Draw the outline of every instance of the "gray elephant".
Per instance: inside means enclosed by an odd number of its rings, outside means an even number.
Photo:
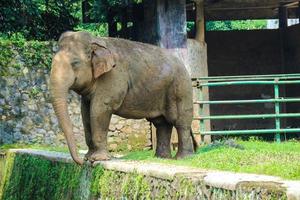
[[[170,139],[173,125],[177,130],[179,143],[176,158],[182,158],[191,154],[195,151],[196,143],[191,132],[192,113],[192,88],[190,78],[182,62],[165,50],[155,46],[122,39],[95,37],[85,32],[64,32],[59,39],[59,50],[53,58],[50,79],[52,102],[54,109],[66,138],[70,153],[76,163],[82,164],[83,160],[78,156],[70,118],[68,114],[67,101],[68,89],[73,90],[82,96],[81,109],[86,141],[89,151],[84,157],[91,162],[110,159],[107,147],[107,134],[112,113],[127,118],[136,119],[145,118],[154,124],[157,129],[157,147],[155,155],[158,157],[171,158]]]

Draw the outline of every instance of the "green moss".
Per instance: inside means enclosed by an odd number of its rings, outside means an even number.
[[[97,166],[93,171],[93,178],[91,186],[91,191],[93,195],[97,197],[101,195],[101,199],[123,199],[121,198],[130,199],[150,199],[150,195],[151,193],[149,184],[146,180],[145,177],[136,173],[125,173],[114,171],[108,170],[104,170],[102,166]]]
[[[286,192],[286,188],[282,187],[282,185],[278,183],[270,182],[242,182],[237,186],[238,190],[242,191],[242,193],[251,193],[254,191],[259,191],[259,197],[260,195],[262,199],[279,200],[285,200],[287,199]]]
[[[132,149],[131,151],[140,150],[144,148],[145,148],[145,144],[147,143],[147,139],[146,134],[139,134],[137,138],[134,134],[130,134],[128,137],[128,144],[131,145]]]
[[[179,186],[177,186],[176,197],[178,199],[192,199],[197,195],[196,186],[192,181],[192,180],[183,176],[179,178]]]
[[[102,166],[101,165],[97,165],[93,170],[92,175],[91,187],[90,189],[92,194],[95,196],[99,194],[100,187],[99,182],[100,182],[100,178],[101,178],[104,172],[104,170]]]
[[[1,200],[5,198],[4,197],[5,189],[10,181],[10,177],[11,179],[14,164],[15,156],[16,156],[15,153],[9,152],[6,155],[5,160],[4,171],[2,175],[2,179],[0,181],[0,198]]]
[[[39,157],[22,154],[16,154],[9,153],[7,159],[4,177],[0,189],[1,199],[6,200],[29,199],[77,199],[73,195],[78,187],[82,170],[79,166],[69,163],[63,163],[47,160]]]
[[[121,190],[122,194],[122,196],[129,197],[133,199],[150,199],[151,190],[150,189],[149,183],[148,183],[143,175],[140,175],[136,173],[132,173],[130,174],[126,174],[123,179],[123,182]]]

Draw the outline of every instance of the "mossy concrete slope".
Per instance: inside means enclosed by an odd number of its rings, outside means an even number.
[[[119,160],[114,160],[95,163],[95,167],[86,165],[82,167],[74,164],[68,154],[54,152],[35,150],[10,150],[5,157],[5,162],[0,161],[5,164],[0,165],[0,200],[37,199],[92,199],[192,199],[282,199],[300,200],[300,181],[285,181],[276,177],[248,174],[242,174],[226,172],[210,171],[200,169],[168,165]]]

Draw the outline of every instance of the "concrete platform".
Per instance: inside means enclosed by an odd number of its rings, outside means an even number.
[[[292,181],[284,180],[278,177],[252,174],[217,171],[200,169],[180,166],[134,161],[127,161],[120,159],[114,159],[116,160],[104,161],[94,163],[95,166],[101,165],[106,171],[111,171],[119,174],[118,177],[123,178],[128,174],[137,174],[144,177],[151,191],[152,199],[156,199],[155,196],[159,192],[155,191],[157,187],[150,184],[166,185],[165,189],[175,192],[176,194],[189,184],[189,189],[194,192],[184,196],[181,192],[178,199],[281,199],[300,200],[300,181]],[[9,151],[18,154],[25,154],[31,156],[35,156],[51,161],[67,163],[73,163],[73,162],[69,154],[63,153],[44,151],[40,150],[18,149]],[[167,194],[166,199],[176,199],[172,193],[163,192]],[[121,186],[116,186],[116,188],[121,188]]]

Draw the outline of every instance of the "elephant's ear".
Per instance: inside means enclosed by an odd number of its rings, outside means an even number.
[[[114,66],[115,68],[115,62],[114,57],[110,50],[106,47],[105,43],[101,41],[97,41],[92,43],[92,59],[93,75],[95,79],[102,75],[103,74],[109,72]]]

